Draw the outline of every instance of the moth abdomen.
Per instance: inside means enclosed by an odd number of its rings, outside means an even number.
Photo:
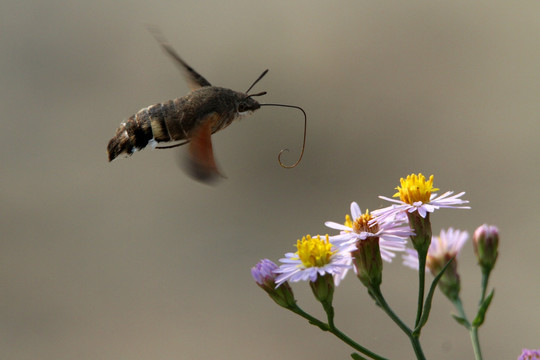
[[[184,113],[182,104],[184,101],[181,97],[167,102],[153,105],[141,110],[122,123],[116,132],[115,136],[110,140],[107,149],[110,162],[120,155],[124,153],[128,156],[139,150],[144,149],[150,142],[153,146],[160,142],[166,142],[186,139],[186,134],[183,129],[182,123],[184,118]]]

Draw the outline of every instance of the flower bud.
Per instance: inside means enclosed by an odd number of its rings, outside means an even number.
[[[497,227],[495,226],[484,224],[476,229],[473,236],[473,244],[475,253],[479,264],[482,268],[484,270],[490,271],[495,265],[498,255],[498,251],[499,233]]]
[[[285,308],[290,309],[296,306],[296,301],[290,285],[286,282],[282,283],[279,287],[276,288],[276,274],[273,272],[279,267],[274,263],[267,259],[263,259],[252,268],[251,271],[253,277],[258,286],[268,293],[269,296],[279,305]]]
[[[351,252],[353,259],[353,263],[358,277],[363,284],[368,288],[373,287],[378,288],[382,281],[382,269],[383,265],[379,245],[379,237],[371,236],[363,240],[359,240],[356,245],[357,249]]]
[[[314,282],[310,282],[310,286],[316,299],[324,304],[330,305],[332,304],[334,289],[335,288],[333,275],[329,274],[326,274],[322,276],[319,275]]]

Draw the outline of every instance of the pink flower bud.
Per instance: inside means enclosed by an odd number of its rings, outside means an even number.
[[[491,270],[494,266],[498,256],[498,251],[499,233],[497,227],[495,226],[484,224],[476,229],[473,236],[473,243],[476,256],[481,267],[486,270]]]

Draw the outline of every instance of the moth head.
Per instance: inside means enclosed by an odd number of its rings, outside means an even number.
[[[262,92],[254,94],[249,94],[249,92],[254,86],[258,82],[267,74],[268,70],[267,68],[252,84],[244,94],[241,94],[241,98],[237,105],[237,113],[241,114],[254,111],[261,107],[260,103],[253,98],[253,97],[265,95],[267,92]]]
[[[237,105],[237,111],[239,114],[243,114],[243,113],[255,111],[261,107],[260,103],[251,97],[258,95],[263,95],[263,93],[260,94],[250,95],[245,96],[241,99]]]

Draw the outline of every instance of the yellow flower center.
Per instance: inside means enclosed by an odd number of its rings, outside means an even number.
[[[438,191],[439,189],[433,187],[433,180],[434,176],[432,174],[427,182],[425,178],[421,173],[417,174],[408,175],[406,179],[401,178],[400,180],[401,186],[396,187],[397,193],[392,196],[395,197],[399,197],[401,201],[411,205],[419,201],[423,203],[429,203],[432,191]]]
[[[296,245],[298,250],[295,254],[298,256],[295,258],[300,260],[305,268],[314,267],[322,267],[330,263],[330,257],[337,251],[332,251],[332,245],[329,241],[329,236],[326,234],[325,240],[321,240],[320,234],[313,238],[309,235],[307,235],[301,239],[303,240],[298,240]]]
[[[372,216],[366,208],[366,212],[354,220],[354,222],[352,221],[350,216],[346,214],[346,219],[344,225],[352,228],[354,232],[359,234],[362,232],[368,232],[375,233],[379,231],[378,226],[375,222],[371,227],[368,222],[372,220]]]
[[[344,225],[348,227],[353,227],[353,223],[350,216],[347,213]]]

